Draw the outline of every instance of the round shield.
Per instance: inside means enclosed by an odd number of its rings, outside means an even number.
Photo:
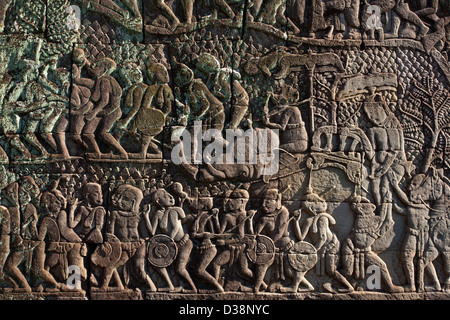
[[[302,241],[295,243],[291,249],[288,254],[288,260],[291,266],[296,270],[301,272],[305,272],[311,269],[317,262],[317,251],[315,247],[311,244],[307,242]]]
[[[141,131],[145,132],[152,135],[156,135],[161,132],[165,122],[165,117],[164,113],[160,110],[153,107],[149,107],[151,108],[146,108],[136,117],[135,122],[136,127]]]
[[[151,238],[148,245],[148,260],[153,266],[162,268],[167,267],[172,264],[175,259],[177,255],[177,248],[176,244],[173,239],[165,235],[159,234],[161,235],[156,235]]]
[[[266,236],[262,235],[257,235],[255,241],[247,251],[247,256],[250,261],[258,265],[267,264],[272,263],[274,259],[275,255],[275,247],[274,243],[272,239]]]
[[[91,260],[94,265],[101,267],[109,267],[114,266],[119,259],[121,255],[122,250],[120,242],[104,242],[96,247],[94,252],[91,257]]]

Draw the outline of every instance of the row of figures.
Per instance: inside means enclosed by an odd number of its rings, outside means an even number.
[[[406,215],[406,229],[399,257],[404,267],[407,284],[401,286],[394,284],[387,264],[371,246],[384,235],[382,218],[377,211],[377,206],[364,197],[356,197],[350,206],[354,219],[352,231],[340,241],[335,231],[338,222],[327,202],[309,186],[305,190],[299,209],[291,212],[285,207],[280,190],[268,189],[263,193],[257,210],[249,209],[250,194],[244,187],[238,187],[224,192],[220,206],[207,190],[187,193],[180,182],[160,183],[153,181],[150,188],[124,182],[110,189],[106,202],[100,185],[93,182],[85,183],[78,193],[59,181],[42,192],[31,175],[22,177],[5,188],[0,213],[1,218],[0,275],[1,287],[16,292],[62,292],[76,290],[68,284],[70,266],[75,266],[83,283],[90,281],[91,290],[98,292],[123,292],[132,288],[143,288],[147,292],[161,292],[204,293],[239,291],[296,293],[306,291],[345,293],[365,289],[366,270],[370,266],[378,268],[383,290],[392,293],[442,289],[433,261],[441,254],[444,261],[444,290],[450,289],[450,263],[445,251],[449,244],[445,200],[450,193],[448,185],[440,181],[438,173],[427,175],[418,175],[411,182],[409,189],[409,203],[402,214]],[[437,199],[433,208],[426,204],[426,186],[433,182],[444,202]],[[330,280],[316,284],[317,276],[327,275]],[[310,270],[316,274],[313,278],[306,276]],[[430,279],[425,281],[425,270]]]
[[[228,27],[241,26],[245,20],[247,28],[255,28],[265,30],[269,32],[275,27],[285,32],[286,30],[298,36],[323,38],[328,39],[360,39],[362,34],[367,38],[373,39],[378,35],[380,42],[386,38],[406,38],[422,40],[425,47],[429,50],[439,43],[443,44],[445,40],[445,28],[450,21],[448,15],[449,8],[447,4],[438,0],[424,1],[402,0],[370,0],[366,1],[354,0],[334,0],[330,1],[314,0],[310,2],[303,0],[277,0],[227,1],[215,0],[199,4],[192,1],[182,0],[178,2],[167,3],[163,0],[157,0],[149,6],[151,12],[144,20],[146,31],[150,33],[184,33],[194,28],[199,19],[204,26],[210,21],[222,20]],[[126,1],[127,10],[110,1],[95,5],[95,12],[101,13],[126,26],[122,21],[128,17],[130,22],[142,19],[138,6],[135,1]],[[134,25],[130,24],[128,29],[133,29]],[[83,1],[77,0],[80,4],[85,5]],[[198,10],[193,10],[196,5]],[[117,15],[118,19],[113,18]]]
[[[165,147],[170,148],[170,142],[164,144],[163,129],[181,132],[195,121],[201,121],[206,127],[221,130],[226,126],[235,129],[243,123],[248,110],[249,96],[240,83],[240,73],[230,68],[224,68],[215,56],[205,53],[197,57],[193,68],[177,62],[172,70],[175,88],[173,93],[167,64],[150,60],[143,69],[134,62],[124,63],[120,66],[111,58],[103,58],[91,63],[87,58],[83,49],[75,48],[73,52],[72,78],[71,85],[67,70],[56,67],[57,59],[51,59],[43,64],[33,61],[27,61],[21,79],[4,95],[2,123],[9,154],[0,148],[0,156],[3,160],[30,161],[57,158],[67,159],[76,156],[84,156],[97,159],[107,158],[132,159],[161,158]],[[38,42],[35,53],[38,57],[42,42]]]
[[[361,31],[372,37],[376,31],[391,37],[420,38],[425,37],[425,42],[434,43],[445,40],[445,27],[449,23],[448,14],[449,7],[447,3],[435,0],[425,1],[403,0],[370,0],[366,1],[354,0],[313,0],[309,2],[305,0],[256,0],[246,1],[240,0],[230,1],[216,0],[203,2],[183,0],[172,2],[157,0],[149,4],[144,15],[137,0],[107,1],[101,2],[76,0],[75,3],[89,10],[107,17],[117,24],[134,33],[142,32],[144,22],[146,31],[150,33],[185,33],[193,30],[197,22],[207,26],[209,21],[222,20],[230,27],[240,27],[245,20],[249,29],[255,24],[260,28],[276,26],[283,31],[287,29],[295,34],[317,37],[322,36],[329,39],[338,34],[350,39],[361,38]],[[4,31],[4,23],[27,23],[18,17],[7,17],[14,12],[11,0],[4,0],[0,7],[0,32]],[[13,26],[8,26],[6,32],[16,31]],[[69,7],[68,12],[75,9]],[[76,15],[74,19],[81,19]]]

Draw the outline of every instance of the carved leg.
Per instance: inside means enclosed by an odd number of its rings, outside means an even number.
[[[101,156],[101,152],[95,138],[95,134],[94,134],[101,120],[101,118],[97,117],[92,120],[88,122],[85,125],[83,129],[82,127],[82,135],[84,139],[85,137],[86,143],[86,149],[90,151],[96,157],[100,158]]]
[[[419,17],[413,12],[409,9],[409,5],[402,0],[397,3],[397,4],[394,9],[395,12],[402,18],[416,25],[420,30],[417,36],[418,39],[422,38],[429,30],[429,29]]]
[[[445,277],[444,284],[444,288],[443,288],[445,292],[450,292],[450,252],[441,252],[443,258],[444,264],[444,269]]]
[[[165,0],[158,0],[156,1],[156,5],[162,12],[162,13],[172,21],[171,27],[171,30],[175,30],[180,23],[179,19],[177,17],[173,12],[171,8],[163,1]]]
[[[405,237],[403,246],[402,251],[402,257],[404,268],[405,274],[407,281],[407,286],[405,289],[406,292],[416,292],[415,278],[415,274],[414,261],[413,261],[416,251],[416,245],[417,240],[416,237],[408,233]]]
[[[106,143],[114,149],[120,154],[120,158],[124,159],[128,159],[128,155],[124,148],[123,148],[110,132],[110,131],[116,120],[120,119],[122,112],[119,108],[114,112],[106,116],[104,116],[100,123],[99,128],[99,137]]]
[[[192,24],[193,22],[193,14],[194,0],[182,0],[183,7],[184,7],[186,22],[188,24]]]
[[[261,287],[262,286],[263,286],[267,287],[264,282],[264,278],[266,274],[267,270],[271,264],[262,264],[260,265],[256,265],[255,268],[255,278],[254,293],[258,293]]]
[[[43,280],[47,284],[53,286],[53,288],[46,288],[50,291],[57,290],[66,286],[62,284],[59,284],[49,272],[45,268],[45,257],[46,259],[45,250],[45,244],[46,243],[42,242],[36,246],[33,252],[32,262],[32,266],[31,268],[32,274],[40,280]]]
[[[3,0],[5,1],[0,1],[0,32],[3,32],[4,28],[4,24],[6,19],[6,13],[8,9],[8,8],[12,1],[10,0]]]
[[[375,265],[379,267],[380,269],[381,274],[381,278],[385,284],[386,288],[389,293],[399,293],[404,292],[403,288],[394,284],[393,283],[387,267],[384,261],[374,253],[373,252],[369,252],[364,255],[366,256],[365,257],[366,263]]]
[[[351,277],[353,273],[354,269],[355,258],[353,252],[353,245],[350,239],[346,239],[343,243],[341,253],[342,270],[341,270],[343,275],[351,284],[354,289],[358,283]]]
[[[239,255],[239,257],[237,261],[238,263],[238,273],[241,277],[246,279],[251,280],[253,279],[253,274],[252,270],[249,269],[248,265],[248,261],[243,249]]]
[[[44,147],[42,145],[37,139],[37,138],[33,132],[28,132],[23,135],[23,138],[31,145],[36,149],[38,150],[42,157],[48,157],[48,153]]]
[[[248,109],[248,106],[242,105],[234,105],[231,109],[231,119],[230,123],[229,128],[233,129],[237,129],[239,125],[244,117]]]
[[[160,291],[166,291],[171,292],[175,291],[175,289],[169,276],[166,268],[159,268],[155,267],[156,272],[161,276],[166,283],[168,287],[166,288],[159,288]]]
[[[107,267],[103,269],[103,274],[101,287],[100,285],[99,290],[101,291],[107,291],[111,279],[114,273],[117,273],[116,269],[112,267]],[[120,279],[120,277],[116,278],[116,282],[119,290],[124,290],[123,284],[122,283]]]
[[[182,291],[196,293],[197,289],[195,285],[188,272],[186,267],[189,260],[191,251],[192,251],[193,245],[192,241],[188,240],[185,244],[180,246],[179,249],[177,258],[175,262],[175,270],[182,278],[184,280],[188,283],[191,288],[191,290],[187,291],[184,290]]]
[[[222,266],[228,263],[231,257],[231,253],[230,250],[225,250],[221,252],[220,252],[213,260],[211,265],[213,270],[213,275],[218,282],[218,279],[219,281],[221,265]]]
[[[223,292],[224,290],[223,288],[213,276],[206,271],[206,270],[208,266],[214,258],[216,256],[217,250],[215,247],[210,247],[212,248],[202,250],[202,252],[198,260],[197,269],[196,267],[195,273],[196,275],[205,281],[211,284],[216,288],[218,292]]]
[[[346,287],[345,289],[339,291],[342,292],[351,292],[355,289],[353,287],[345,277],[337,270],[338,256],[335,254],[326,254],[325,259],[326,266],[326,271],[330,276],[334,278]]]
[[[16,160],[31,160],[31,154],[25,146],[20,140],[18,135],[16,134],[5,134],[6,137],[11,147],[20,153],[20,156],[16,157]]]
[[[5,263],[5,270],[13,280],[18,282],[19,286],[21,286],[25,292],[30,293],[32,291],[30,286],[29,285],[27,280],[18,267],[22,262],[24,259],[24,252],[16,251],[12,252],[11,252],[7,259]]]
[[[236,16],[235,15],[233,11],[230,6],[229,6],[225,0],[215,0],[215,3],[218,8],[223,12],[225,13],[228,18],[232,19]]]
[[[134,257],[134,262],[135,268],[137,272],[138,277],[144,282],[149,289],[150,291],[154,292],[157,290],[156,287],[151,279],[147,274],[145,271],[145,253],[146,255],[145,248],[146,248],[145,244],[142,244],[137,250]]]

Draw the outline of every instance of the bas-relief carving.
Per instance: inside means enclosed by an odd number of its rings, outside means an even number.
[[[81,9],[80,26],[75,28],[66,23],[68,3],[58,1],[15,3],[0,0],[0,93],[1,105],[0,166],[1,194],[0,217],[0,283],[3,298],[125,299],[198,298],[210,295],[220,299],[243,295],[274,298],[318,296],[357,298],[402,294],[403,299],[444,298],[450,289],[448,199],[450,190],[448,151],[449,77],[446,4],[434,0],[428,4],[406,1],[278,1],[212,1],[206,5],[193,1],[158,1],[142,4],[136,1],[74,1]],[[196,133],[195,123],[201,121],[200,136],[213,129],[225,136],[226,130],[278,130],[279,169],[267,175],[267,164],[255,163],[246,158],[241,162],[175,162],[173,156],[193,157],[192,144],[181,143]],[[226,151],[225,138],[204,136],[201,153],[219,142]],[[372,289],[366,282],[374,265],[379,271],[381,287]],[[381,22],[373,27],[369,5],[378,5]],[[257,147],[248,140],[233,150],[245,154]],[[73,287],[71,268],[76,268],[81,285]]]

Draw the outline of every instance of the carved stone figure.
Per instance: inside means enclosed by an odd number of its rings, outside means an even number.
[[[296,226],[297,237],[302,241],[309,232],[318,253],[318,261],[316,265],[316,269],[320,275],[326,272],[345,287],[339,291],[346,292],[350,292],[354,289],[344,276],[338,271],[338,267],[340,244],[336,235],[332,231],[330,225],[334,225],[336,221],[327,211],[327,205],[324,199],[321,198],[310,189],[307,189],[302,203],[302,210],[305,210],[310,216],[305,221],[302,227],[299,226],[299,219],[296,219]],[[325,283],[323,288],[328,291],[335,292],[330,283]]]
[[[284,79],[292,72],[297,70],[301,67],[306,67],[308,71],[317,67],[319,70],[325,66],[330,66],[339,71],[344,71],[344,67],[341,62],[339,56],[333,53],[323,53],[317,54],[313,53],[303,54],[297,54],[286,52],[286,47],[277,47],[274,51],[256,60],[250,60],[244,67],[245,72],[250,75],[254,75],[261,72],[268,77],[272,77],[272,70],[279,68],[279,71],[273,74],[274,79]]]
[[[223,208],[224,211],[221,214],[213,216],[217,236],[223,235],[223,238],[217,240],[218,252],[211,264],[215,279],[219,280],[222,266],[226,266],[226,273],[231,276],[236,272],[241,278],[253,280],[253,273],[249,266],[249,261],[245,254],[245,250],[247,246],[245,240],[246,234],[253,234],[252,217],[255,213],[246,211],[246,207],[249,197],[248,191],[241,189],[235,190],[231,190],[226,193]],[[224,288],[227,289],[227,283]]]
[[[416,38],[421,39],[425,35],[426,35],[429,29],[416,13],[410,10],[408,3],[403,0],[389,0],[387,1],[370,1],[365,4],[362,9],[362,21],[364,21],[363,25],[366,29],[369,29],[372,34],[375,30],[375,28],[367,28],[368,15],[372,12],[367,8],[371,5],[376,5],[380,10],[379,14],[383,14],[391,10],[393,10],[397,16],[394,16],[393,21],[392,33],[385,37],[398,37],[401,20],[407,21],[413,24],[419,28]]]
[[[172,102],[174,98],[171,89],[168,84],[170,79],[166,68],[161,64],[150,64],[147,68],[147,74],[152,84],[145,88],[145,93],[141,93],[142,85],[139,85],[139,90],[135,87],[127,94],[128,101],[131,99],[142,99],[140,107],[137,102],[134,102],[134,107],[123,121],[127,123],[131,117],[135,116],[130,128],[130,132],[139,132],[141,135],[141,151],[136,155],[129,155],[132,157],[146,158],[149,147],[152,154],[162,154],[158,147],[152,140],[157,135],[161,132],[165,124],[166,116],[172,111]],[[139,98],[140,94],[144,95]]]
[[[90,152],[90,156],[98,158],[102,156],[102,154],[95,138],[95,132],[98,130],[100,138],[112,148],[118,151],[121,157],[126,159],[128,155],[124,148],[119,144],[110,131],[115,121],[121,117],[122,113],[120,106],[120,101],[122,94],[122,89],[116,79],[110,75],[116,68],[116,63],[108,57],[96,62],[89,70],[96,81],[90,98],[94,104],[93,109],[85,114],[86,123],[83,128],[83,136],[86,140]]]
[[[371,162],[371,166],[369,179],[372,193],[376,205],[380,208],[383,219],[384,228],[388,229],[390,224],[392,224],[392,198],[394,194],[404,202],[407,202],[407,197],[404,191],[400,188],[399,183],[404,175],[409,173],[409,168],[404,151],[404,139],[402,130],[400,125],[394,116],[388,110],[386,104],[379,95],[373,95],[364,105],[364,111],[372,125],[367,131],[367,135],[375,152]]]
[[[186,268],[193,246],[188,234],[184,232],[181,222],[185,217],[185,214],[182,208],[174,206],[175,202],[173,196],[164,189],[158,189],[152,193],[152,202],[157,208],[152,217],[146,219],[148,228],[151,230],[149,234],[155,235],[158,228],[163,234],[168,236],[176,242],[178,249],[178,253],[174,265],[176,273],[186,281],[191,288],[183,291],[190,292],[197,292],[197,289],[191,277]],[[174,291],[174,288],[170,279],[167,274],[167,271],[163,270],[161,273],[169,286],[169,291]]]
[[[33,203],[38,199],[40,191],[32,177],[27,176],[22,178],[24,184],[16,189],[18,202],[21,208],[20,213],[20,230],[15,243],[5,263],[5,270],[11,278],[16,289],[20,291],[30,292],[33,291],[27,278],[30,274],[34,281],[40,281],[47,285],[46,291],[65,289],[65,284],[58,283],[51,274],[45,267],[45,251],[46,245],[44,241],[45,237],[50,233],[45,222],[38,223],[38,215],[36,207]],[[18,268],[24,264],[24,273]]]
[[[441,254],[443,258],[445,271],[444,283],[444,290],[448,291],[449,285],[449,274],[448,270],[449,262],[447,252],[448,245],[447,234],[447,225],[448,219],[445,215],[447,205],[449,188],[448,184],[443,181],[436,170],[433,168],[426,174],[419,174],[413,177],[409,185],[410,202],[407,207],[407,223],[408,232],[404,240],[403,258],[405,263],[406,273],[408,277],[408,290],[414,291],[414,289],[420,292],[425,290],[424,271],[426,271],[433,283],[427,290],[434,290],[439,291],[441,286],[432,261],[436,259]],[[417,267],[414,267],[414,256],[418,257]]]
[[[194,73],[189,67],[183,64],[177,64],[174,70],[175,83],[181,90],[184,96],[184,98],[188,103],[190,110],[189,118],[191,122],[198,121],[203,121],[205,126],[223,131],[222,130],[224,126],[225,117],[223,104],[214,96],[203,82],[199,79],[194,79]]]
[[[311,284],[299,274],[295,272],[294,280],[292,287],[280,287],[280,282],[285,279],[288,267],[286,267],[288,253],[295,243],[290,237],[288,229],[290,220],[289,217],[289,211],[281,204],[281,194],[275,189],[269,189],[264,193],[261,211],[261,216],[255,226],[255,234],[264,234],[274,241],[275,249],[275,256],[273,276],[273,281],[269,287],[269,291],[273,291],[278,285],[280,292],[296,292],[301,281],[311,289],[313,288]],[[263,290],[268,287],[263,281],[266,271],[270,264],[257,265],[255,280],[255,291],[258,292],[261,285]]]
[[[294,105],[298,100],[298,92],[292,88],[287,88],[293,90],[285,95],[281,94],[275,98],[271,93],[267,96],[265,107],[265,115],[263,118],[263,122],[268,128],[280,130],[279,136],[280,142],[279,148],[291,153],[298,153],[306,151],[308,147],[308,139],[305,124],[302,120],[302,116],[298,107]],[[276,105],[277,103],[276,109],[270,112],[268,107],[268,103],[271,99]]]
[[[106,227],[105,242],[98,247],[96,252],[90,257],[95,266],[102,267],[103,273],[99,288],[99,290],[104,291],[108,290],[110,282],[113,276],[118,290],[124,290],[124,286],[117,269],[125,265],[131,260],[137,277],[146,285],[148,291],[157,291],[155,286],[145,269],[145,258],[146,248],[144,240],[140,236],[138,228],[139,222],[141,218],[140,205],[143,198],[142,191],[137,188],[127,184],[123,184],[116,189],[111,199],[112,205],[112,209],[108,214],[106,220]]]
[[[68,278],[67,269],[70,264],[78,267],[81,273],[81,276],[85,281],[87,277],[87,271],[84,265],[84,258],[86,249],[81,242],[81,240],[73,230],[68,225],[67,213],[62,208],[63,202],[61,198],[49,191],[45,191],[41,196],[40,201],[44,216],[41,219],[39,227],[39,234],[42,239],[48,239],[48,244],[46,248],[47,256],[45,262],[45,269],[48,271],[56,268],[55,273],[60,276],[60,281],[67,281]]]
[[[450,96],[449,39],[450,7],[448,1],[428,0],[249,0],[154,0],[141,2],[134,0],[31,0],[0,1],[0,299],[84,299],[206,300],[211,299],[275,300],[298,299],[448,299],[450,288]]]
[[[103,236],[102,232],[106,215],[106,211],[102,205],[103,203],[103,193],[100,185],[96,183],[87,183],[83,188],[83,201],[78,206],[75,202],[73,205],[74,210],[69,217],[69,226],[74,229],[83,241],[89,243],[103,243]]]
[[[371,248],[372,244],[380,237],[380,216],[375,215],[376,206],[365,199],[361,199],[361,202],[356,202],[352,204],[352,209],[356,215],[353,232],[350,236],[343,244],[342,248],[343,274],[348,278],[352,276],[357,279],[364,278],[364,274],[366,269],[365,265],[375,265],[379,267],[381,278],[387,290],[392,293],[405,291],[402,287],[393,284],[392,279],[385,263]]]
[[[216,289],[211,291],[223,292],[224,290],[218,281],[206,270],[216,255],[218,250],[212,241],[215,237],[215,230],[213,222],[213,215],[218,214],[218,210],[213,207],[213,197],[206,195],[201,195],[200,197],[194,198],[188,198],[189,206],[194,213],[186,216],[186,223],[190,225],[190,235],[194,244],[193,255],[196,265],[193,270],[197,276],[214,287]]]
[[[229,68],[221,68],[220,64],[216,57],[215,57],[210,54],[202,54],[197,58],[196,68],[202,72],[207,78],[205,83],[215,96],[228,107],[229,111],[226,111],[226,115],[229,120],[228,128],[233,129],[237,129],[248,110],[249,99],[248,94],[238,80],[241,78],[241,75],[237,72]]]

